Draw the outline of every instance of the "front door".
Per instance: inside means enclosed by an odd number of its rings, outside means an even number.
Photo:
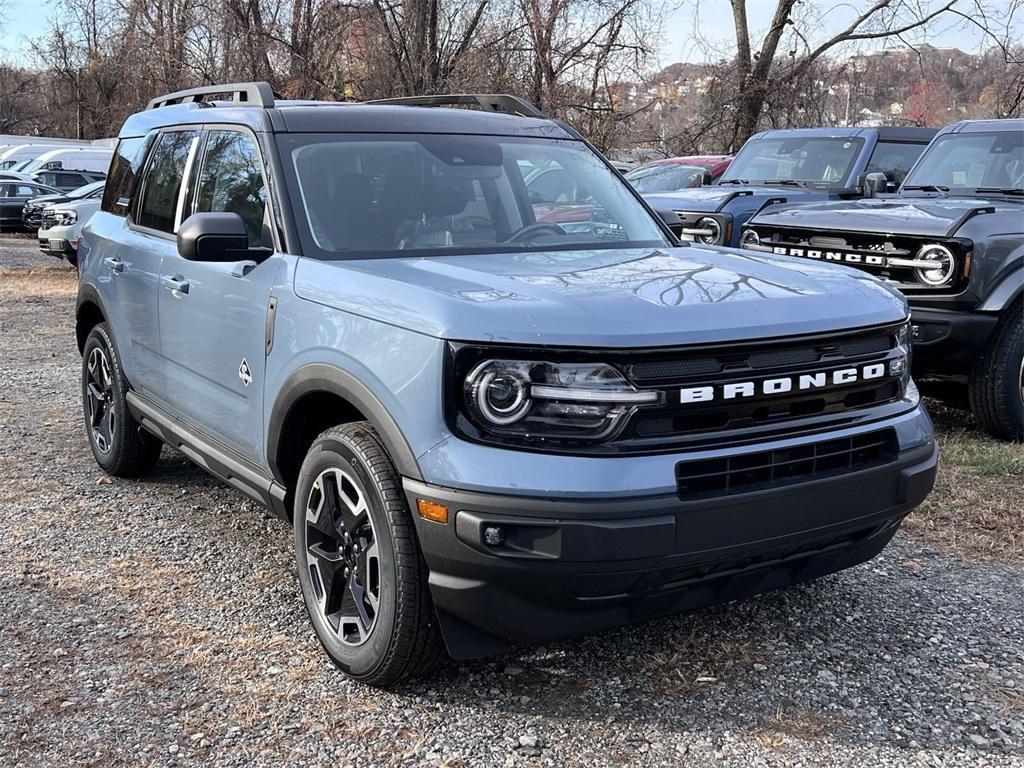
[[[270,296],[282,262],[278,256],[259,262],[216,263],[188,261],[175,252],[162,262],[159,307],[161,353],[163,357],[165,401],[184,421],[197,424],[219,443],[254,463],[262,463],[263,406],[262,400],[266,347],[266,321]],[[236,212],[247,225],[250,247],[274,248],[274,241],[267,217],[265,174],[253,134],[241,130],[212,128],[205,132],[194,175],[194,212]]]

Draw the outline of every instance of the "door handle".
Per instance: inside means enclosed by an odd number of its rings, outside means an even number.
[[[171,291],[186,294],[189,292],[189,282],[179,275],[173,276],[161,276],[161,285]]]
[[[112,271],[116,273],[120,273],[124,271],[124,262],[119,259],[111,257],[107,257],[103,259],[103,264]]]

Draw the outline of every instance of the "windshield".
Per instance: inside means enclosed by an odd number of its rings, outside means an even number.
[[[296,186],[306,215],[299,217],[307,250],[324,258],[350,258],[366,256],[426,256],[443,254],[668,245],[659,227],[630,190],[585,144],[576,141],[495,136],[380,134],[291,135],[280,137],[290,162],[286,164],[290,182]]]
[[[33,161],[32,157],[21,161],[20,162],[14,161],[14,165],[10,166],[10,170],[18,172],[25,172],[26,169]]]
[[[907,190],[924,187],[934,187],[942,190],[957,189],[971,193],[981,189],[991,192],[1007,189],[1021,189],[1024,185],[1024,131],[1002,131],[998,132],[944,134],[934,140],[906,179],[903,188]]]
[[[863,144],[863,138],[835,138],[829,137],[813,138],[793,137],[747,141],[719,182],[721,184],[734,180],[753,183],[772,181],[793,181],[814,184],[842,185],[846,180]]]
[[[645,166],[626,173],[625,177],[640,193],[666,192],[702,186],[708,183],[711,174],[703,167],[671,163]]]

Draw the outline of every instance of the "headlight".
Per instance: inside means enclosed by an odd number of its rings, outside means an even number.
[[[696,222],[696,229],[699,231],[695,235],[697,241],[706,244],[717,244],[721,242],[722,236],[722,228],[720,224],[716,219],[709,217],[703,217]]]
[[[77,211],[68,210],[66,211],[55,211],[53,215],[54,217],[54,222],[56,226],[65,226],[75,223],[78,219]]]
[[[726,232],[727,224],[718,217],[708,216],[702,216],[688,226],[685,222],[681,229],[681,239],[712,245],[721,244],[727,239]],[[681,221],[693,220],[687,218],[693,215],[685,212],[676,212]]]
[[[926,268],[915,268],[914,273],[919,282],[931,287],[943,286],[951,282],[954,276],[956,261],[954,255],[950,249],[940,244],[927,244],[918,251],[916,258],[917,262],[925,261],[934,262],[935,266]]]
[[[911,377],[912,357],[912,344],[911,321],[909,320],[902,325],[897,333],[896,348],[902,354],[890,360],[889,365],[889,373],[893,376],[899,376],[904,397],[916,400],[918,393]]]
[[[636,389],[615,367],[602,363],[564,363],[517,360],[488,359],[474,366],[462,384],[463,409],[471,422],[486,434],[527,443],[555,439],[589,441],[606,439],[615,434],[637,407],[662,403],[662,392]]]
[[[757,248],[761,243],[759,234],[755,230],[747,229],[742,232],[740,243],[741,247],[746,248]]]

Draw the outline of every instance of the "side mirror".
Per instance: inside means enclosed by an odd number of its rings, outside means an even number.
[[[887,191],[889,183],[888,179],[885,173],[879,172],[872,172],[863,174],[861,185],[863,192],[866,197],[874,197]]]
[[[219,262],[231,262],[254,259],[254,252],[265,253],[264,249],[249,249],[247,228],[244,221],[238,213],[220,212],[204,212],[194,214],[181,223],[177,235],[177,249],[182,258],[192,261]]]
[[[673,210],[667,209],[659,209],[654,209],[656,214],[668,227],[677,240],[681,237],[682,231],[682,223],[679,217]]]

